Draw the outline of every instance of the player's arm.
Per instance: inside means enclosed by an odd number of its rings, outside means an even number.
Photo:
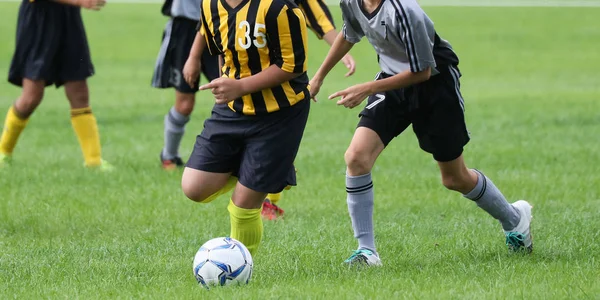
[[[183,75],[184,79],[190,87],[195,88],[199,75],[201,67],[201,59],[203,52],[207,45],[205,37],[200,30],[198,31],[195,37],[194,41],[187,59],[183,69]]]
[[[254,75],[239,80],[235,80],[228,78],[220,78],[206,85],[199,88],[201,89],[211,89],[218,103],[226,103],[234,100],[242,96],[280,85],[285,82],[289,81],[306,72],[307,65],[306,54],[307,43],[306,24],[301,11],[297,8],[291,8],[284,6],[281,10],[276,19],[266,21],[265,27],[269,42],[267,46],[272,53],[278,58],[277,62],[266,69]]]
[[[385,79],[363,83],[332,94],[329,99],[341,97],[337,104],[350,108],[357,106],[366,98],[370,95],[407,87],[428,80],[431,75],[432,68],[436,66],[433,54],[433,48],[425,22],[424,13],[420,11],[407,10],[402,12],[411,16],[397,16],[405,20],[410,20],[408,26],[400,26],[399,31],[399,36],[403,39],[404,45],[412,45],[406,48],[410,69]]]
[[[338,33],[335,27],[333,18],[326,4],[321,0],[305,0],[300,3],[299,7],[306,17],[306,23],[319,39],[323,39],[329,46],[332,46]],[[350,54],[346,54],[341,60],[349,70],[345,76],[349,76],[354,74],[356,64],[353,58]]]
[[[316,97],[325,78],[333,68],[350,50],[354,44],[346,39],[343,32],[338,34],[325,59],[311,80],[310,84],[311,86],[311,97],[316,100]]]
[[[48,0],[50,1],[62,4],[76,6],[81,7],[92,10],[99,10],[106,4],[106,0]],[[45,1],[43,0],[36,0],[39,1]],[[35,2],[37,1],[32,1]]]

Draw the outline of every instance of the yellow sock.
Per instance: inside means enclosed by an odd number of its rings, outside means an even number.
[[[75,109],[71,109],[71,122],[80,144],[84,158],[85,164],[87,166],[99,166],[101,163],[101,150],[99,134],[96,118],[94,116],[90,107],[85,108]]]
[[[11,107],[7,113],[4,127],[0,141],[0,153],[7,155],[11,155],[16,145],[18,139],[21,133],[26,126],[29,119],[23,119],[19,117],[16,113],[15,109],[11,105]]]
[[[251,254],[254,256],[262,239],[263,229],[263,225],[261,217],[261,208],[253,209],[246,209],[238,207],[231,200],[228,206],[228,210],[230,214],[231,230],[230,237],[240,241],[246,246]]]
[[[277,204],[281,198],[282,194],[282,192],[274,194],[268,194],[266,198],[273,204]]]
[[[234,188],[238,181],[237,177],[231,176],[230,176],[225,186],[215,193],[211,195],[199,203],[209,203],[211,202],[220,196],[228,192],[232,189]]]

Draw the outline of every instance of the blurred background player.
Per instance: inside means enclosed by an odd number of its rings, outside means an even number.
[[[307,69],[307,35],[304,15],[296,5],[286,0],[204,0],[202,4],[201,27],[197,35],[184,71],[185,80],[191,85],[195,84],[198,66],[205,47],[214,55],[224,55],[223,77],[201,86],[200,90],[211,90],[216,100],[210,117],[204,123],[204,129],[197,137],[195,146],[182,176],[182,189],[189,199],[206,204],[235,186],[228,208],[231,226],[231,237],[242,242],[254,255],[262,239],[263,226],[261,215],[262,205],[267,194],[280,192],[287,186],[297,184],[293,163],[299,148],[308,117],[310,106]]]
[[[331,46],[335,40],[337,34],[332,16],[326,4],[321,0],[297,0],[295,1],[306,17],[306,22],[308,26],[315,34],[319,39],[323,39]],[[268,194],[262,210],[262,216],[268,220],[273,220],[282,217],[285,211],[279,207],[278,204],[282,196],[282,192],[276,194]],[[345,76],[351,76],[355,71],[355,62],[350,54],[347,54],[341,59],[342,63],[349,69]]]
[[[164,117],[164,146],[161,152],[160,157],[163,168],[169,170],[185,166],[179,154],[179,149],[181,141],[195,104],[195,96],[200,78],[198,74],[193,86],[188,85],[183,78],[183,69],[197,32],[196,28],[200,17],[200,0],[167,0],[162,6],[162,13],[170,18],[164,30],[162,44],[157,59],[151,86],[158,88],[175,88],[175,104]],[[202,72],[209,82],[219,77],[219,69],[218,57],[210,55],[207,50],[202,54],[201,63]]]
[[[325,77],[338,60],[365,36],[376,50],[381,71],[375,81],[355,85],[331,95],[329,99],[341,97],[336,103],[350,109],[356,107],[368,97],[368,104],[361,112],[357,128],[345,155],[347,167],[346,183],[347,203],[358,248],[345,262],[349,264],[382,265],[375,247],[373,224],[374,193],[371,172],[376,160],[391,140],[403,132],[411,124],[422,149],[431,154],[438,165],[443,184],[447,189],[459,192],[500,222],[505,234],[507,246],[512,249],[532,251],[532,238],[530,230],[531,208],[528,202],[521,200],[511,205],[492,181],[479,171],[467,168],[463,156],[463,149],[470,139],[465,123],[464,103],[460,90],[460,73],[457,67],[459,60],[449,43],[439,37],[432,22],[415,0],[342,0],[340,4],[344,22],[343,33],[338,36],[322,65],[311,80],[312,97],[316,96]]]
[[[53,84],[57,87],[63,86],[71,108],[71,121],[82,150],[86,167],[97,167],[103,170],[113,169],[110,165],[102,160],[99,134],[96,120],[89,105],[89,92],[86,79],[94,74],[94,68],[92,64],[86,35],[80,12],[80,7],[93,10],[98,10],[105,5],[105,0],[23,0],[20,7],[17,26],[16,46],[9,72],[8,82],[22,87],[22,93],[8,112],[0,142],[0,166],[9,162],[20,134],[26,126],[29,118],[42,101],[45,87]]]

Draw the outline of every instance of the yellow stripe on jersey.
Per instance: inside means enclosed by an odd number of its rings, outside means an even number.
[[[269,113],[295,104],[308,98],[308,78],[306,74],[307,64],[306,56],[307,46],[306,21],[300,9],[290,2],[283,0],[244,0],[233,9],[223,0],[203,0],[202,5],[201,26],[211,54],[224,54],[223,75],[233,79],[241,79],[255,75],[266,69],[272,65],[276,65],[284,71],[301,75],[287,82],[275,87],[244,96],[229,103],[230,109],[249,115]]]
[[[320,40],[328,32],[335,29],[335,26],[332,15],[327,6],[322,0],[302,0],[299,4],[300,8],[306,17],[306,21],[308,25],[313,31],[317,36]]]

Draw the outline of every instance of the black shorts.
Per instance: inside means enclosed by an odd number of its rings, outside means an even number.
[[[156,63],[152,81],[152,86],[158,88],[169,88],[174,87],[178,92],[191,94],[198,91],[197,88],[190,87],[183,78],[183,69],[197,33],[196,28],[198,21],[196,21],[181,17],[177,17],[169,20],[164,30],[162,42],[158,57]],[[219,67],[218,56],[213,56],[206,50],[202,54],[201,63],[202,73],[205,75],[209,82],[219,77]],[[200,77],[198,78],[196,86],[198,85]]]
[[[299,148],[309,113],[310,100],[304,100],[292,106],[265,115],[253,116],[242,115],[231,110],[225,105],[215,105],[210,118],[204,121],[204,129],[197,139],[192,153],[187,163],[187,167],[208,172],[223,173],[231,173],[239,178],[240,183],[253,190],[266,193],[276,193],[282,191],[287,185],[296,185],[296,176],[293,163]]]
[[[45,80],[47,86],[55,83],[57,87],[68,81],[77,81],[86,79],[94,74],[94,68],[91,61],[88,43],[79,7],[65,5],[50,1],[40,1],[32,2],[24,0],[20,7],[18,18],[16,38],[16,46],[9,72],[8,81],[18,86],[22,86],[23,78],[34,80]]]
[[[464,111],[464,103],[460,90],[460,73],[456,66],[438,66],[439,74],[433,76],[427,81],[402,89],[389,91],[382,94],[376,94],[369,97],[367,106],[360,114],[360,120],[357,127],[366,127],[375,131],[386,146],[392,139],[400,134],[411,124],[419,142],[421,149],[432,154],[436,161],[445,162],[453,160],[459,157],[470,138],[465,122]],[[381,73],[376,80],[390,77],[390,75]]]

